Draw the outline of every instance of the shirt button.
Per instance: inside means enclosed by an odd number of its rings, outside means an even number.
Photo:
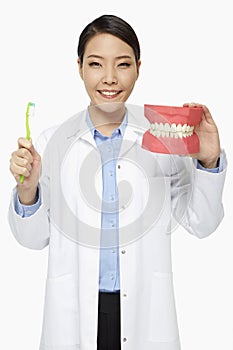
[[[112,253],[115,253],[115,250],[112,250]]]
[[[109,173],[110,176],[113,176],[113,172],[111,170]]]
[[[113,202],[114,199],[114,196],[112,195],[111,194],[110,198]]]
[[[124,254],[127,252],[124,250],[122,250],[121,253]]]
[[[114,280],[114,275],[111,275],[111,280]]]

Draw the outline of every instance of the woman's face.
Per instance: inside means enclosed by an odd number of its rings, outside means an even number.
[[[91,38],[87,43],[83,58],[83,64],[81,65],[79,59],[78,62],[80,75],[84,82],[86,90],[91,100],[91,105],[97,105],[112,102],[125,102],[130,95],[134,87],[134,85],[138,77],[140,62],[136,63],[134,52],[132,48],[126,43],[113,35],[103,33],[105,34],[98,34]]]

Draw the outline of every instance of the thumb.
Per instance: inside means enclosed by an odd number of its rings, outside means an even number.
[[[30,149],[29,149],[32,155],[34,160],[36,160],[40,161],[41,159],[40,155],[35,148],[31,139],[30,138],[31,144]]]

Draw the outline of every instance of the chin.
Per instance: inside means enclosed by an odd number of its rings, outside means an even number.
[[[152,152],[168,154],[187,155],[197,153],[199,153],[200,145],[198,136],[194,130],[196,125],[200,123],[202,119],[203,111],[201,107],[182,107],[170,106],[154,105],[144,104],[144,114],[150,123],[150,129],[145,132],[143,136],[142,147]]]

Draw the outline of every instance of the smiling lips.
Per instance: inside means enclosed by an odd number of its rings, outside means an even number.
[[[112,90],[98,90],[99,93],[104,97],[110,99],[115,97],[122,91]]]
[[[197,135],[194,131],[194,127],[199,124],[202,118],[203,112],[202,108],[198,107],[185,107],[163,106],[150,105],[146,104],[144,106],[144,114],[150,123],[150,128],[143,136],[142,147],[152,152],[160,153],[184,155],[198,153],[199,151],[199,140]]]

